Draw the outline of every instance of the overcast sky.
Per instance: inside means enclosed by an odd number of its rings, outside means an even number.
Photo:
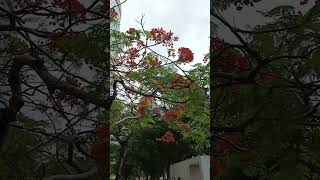
[[[166,30],[171,30],[174,34],[180,38],[175,47],[177,48],[182,47],[188,47],[194,52],[195,62],[201,62],[205,53],[207,53],[209,49],[209,24],[210,20],[209,11],[209,0],[135,0],[127,0],[122,6],[121,24],[120,31],[126,31],[129,27],[139,28],[140,26],[136,21],[141,19],[143,13],[145,16],[144,21],[146,29],[157,27],[162,27]]]
[[[237,28],[243,29],[250,30],[257,25],[263,25],[269,22],[273,21],[273,19],[264,17],[259,13],[257,11],[267,12],[279,6],[292,6],[296,8],[295,11],[300,11],[303,13],[307,12],[315,4],[315,0],[311,0],[308,4],[302,6],[300,3],[301,0],[280,0],[282,1],[276,0],[267,0],[256,3],[254,7],[246,6],[240,11],[237,11],[235,7],[233,6],[229,9],[221,13],[224,18],[230,23],[234,26],[239,27]],[[225,26],[221,26],[221,23],[214,18],[210,19],[220,26],[218,30],[219,36],[223,37],[223,39],[229,42],[234,43],[238,42],[236,37]]]

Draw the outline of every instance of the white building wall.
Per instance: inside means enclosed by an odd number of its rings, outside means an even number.
[[[210,157],[205,155],[201,156],[199,156],[183,161],[170,165],[170,180],[178,180],[179,177],[180,179],[181,180],[210,180]],[[201,177],[192,176],[191,172],[192,173],[199,173]],[[196,172],[198,167],[200,172]]]
[[[210,180],[210,156],[201,156],[201,166],[200,168],[202,172],[203,178],[203,180]]]

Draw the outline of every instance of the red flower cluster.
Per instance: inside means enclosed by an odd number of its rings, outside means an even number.
[[[238,57],[236,60],[235,58],[235,62],[234,64],[240,68],[238,69],[246,69],[250,68],[250,64],[249,63],[248,58],[244,57],[245,56],[242,56]]]
[[[173,47],[173,45],[172,41],[177,41],[178,39],[177,37],[173,37],[173,33],[170,31],[171,32],[166,32],[166,31],[162,29],[164,28],[153,28],[153,30],[152,28],[150,32],[151,36],[150,39],[158,43],[162,43],[161,42],[168,47]]]
[[[169,131],[168,131],[162,136],[161,140],[166,143],[174,143],[175,141],[174,135]]]
[[[113,8],[111,9],[110,10],[110,15],[112,18],[116,18],[118,14],[114,8]]]
[[[187,132],[191,132],[192,130],[191,126],[190,125],[185,123],[182,121],[177,121],[176,124],[183,130]]]
[[[141,115],[145,115],[145,114],[147,110],[150,106],[152,103],[154,99],[153,97],[143,97],[139,103],[138,106],[138,110]]]
[[[152,58],[148,60],[143,61],[141,64],[143,67],[147,69],[156,67],[162,64],[162,60],[161,62],[158,58],[154,57],[156,58]]]
[[[167,111],[166,111],[162,117],[162,119],[166,122],[170,121],[168,120],[173,120],[177,119],[177,118],[181,113],[180,111],[174,110],[169,110]]]
[[[140,51],[136,48],[130,48],[129,51],[130,59],[134,59],[138,57],[139,55],[138,51],[139,52]]]
[[[211,171],[213,175],[214,176],[215,176],[219,174],[223,171],[225,167],[222,163],[221,159],[216,158],[219,156],[220,157],[226,155],[227,155],[229,149],[230,151],[233,145],[237,145],[239,147],[237,143],[236,137],[231,133],[223,133],[219,135],[219,136],[216,140],[213,149],[213,153],[211,157],[210,156],[211,162]],[[242,147],[242,156],[240,160],[241,162],[246,164],[251,162],[251,155],[249,150],[247,146],[243,146],[245,147]]]
[[[192,51],[188,48],[182,47],[178,49],[179,56],[179,60],[184,62],[188,63],[193,61],[194,57]]]
[[[188,79],[184,78],[185,77],[179,74],[176,74],[176,78],[175,79],[170,81],[170,85],[175,86],[180,86],[185,87],[189,85],[190,83],[190,81]]]
[[[240,52],[232,48],[226,43],[224,41],[217,38],[213,38],[211,42],[211,52],[214,58],[214,64],[216,68],[217,71],[219,71],[231,73],[238,72],[250,68],[250,62],[248,58],[240,53]]]
[[[250,59],[244,55],[239,51],[233,48],[231,48],[229,44],[217,38],[214,38],[211,42],[211,52],[209,53],[212,53],[214,58],[213,59],[214,61],[215,71],[229,73],[237,73],[245,70],[249,70],[251,67]],[[277,79],[281,76],[281,72],[277,69],[273,69],[271,70],[264,67],[264,68],[260,69],[260,70],[257,75],[257,82],[265,83],[269,83],[276,79]],[[217,78],[215,82],[219,84],[237,82],[235,81],[229,80],[221,78]],[[236,85],[232,86],[235,90],[239,89],[240,86]]]
[[[235,136],[233,134],[227,133],[223,133],[221,136],[223,139],[217,139],[214,145],[214,148],[213,153],[216,154],[221,155],[225,153],[230,147],[229,143],[235,144],[236,142]],[[222,160],[217,159],[215,155],[214,155],[210,157],[211,159],[211,171],[213,175],[214,176],[215,176],[221,173],[224,169],[225,168],[221,161]],[[224,138],[226,140],[223,140]],[[227,141],[229,142],[226,142]]]

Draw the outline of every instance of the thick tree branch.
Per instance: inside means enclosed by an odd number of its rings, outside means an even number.
[[[113,125],[118,125],[122,123],[127,120],[134,119],[136,119],[142,116],[140,115],[136,115],[138,116],[126,117],[114,123],[116,124]]]
[[[261,34],[272,33],[284,31],[287,31],[295,29],[300,27],[303,25],[296,25],[288,27],[287,27],[276,29],[261,30],[255,31],[249,30],[245,30],[236,28],[235,30],[240,33],[249,34]]]
[[[118,83],[120,83],[125,90],[130,91],[143,96],[148,97],[153,97],[157,99],[163,100],[174,103],[185,103],[189,100],[188,99],[183,101],[177,101],[155,95],[155,91],[154,93],[144,93],[134,89],[126,85],[124,81],[122,80],[117,80],[113,82]]]
[[[215,13],[213,13],[213,16],[216,18],[227,27],[229,28],[229,29],[236,37],[240,42],[248,54],[258,62],[261,62],[263,58],[259,55],[260,54],[249,46],[249,45],[237,31],[235,27],[232,27],[227,21],[217,14]]]
[[[109,107],[111,102],[109,96],[107,99],[103,99],[94,95],[92,95],[80,89],[79,88],[69,84],[67,82],[61,81],[57,78],[49,73],[48,69],[44,66],[44,62],[29,55],[19,55],[14,58],[14,62],[15,66],[11,70],[15,73],[8,75],[13,77],[12,78],[12,82],[19,82],[19,78],[16,73],[19,73],[21,68],[25,65],[28,65],[32,67],[32,68],[39,76],[44,82],[48,88],[50,90],[48,91],[60,90],[64,92],[68,95],[70,95],[83,100],[83,101],[94,104],[101,107],[107,108]],[[19,85],[20,87],[20,84],[14,83],[15,86]]]
[[[94,167],[92,169],[84,173],[68,175],[55,175],[42,179],[45,180],[87,180],[92,177],[96,175],[97,173],[97,169],[98,168]]]

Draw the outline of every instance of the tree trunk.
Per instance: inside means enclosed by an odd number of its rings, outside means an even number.
[[[124,176],[123,172],[125,164],[125,161],[127,157],[128,142],[126,141],[122,141],[124,142],[120,142],[121,147],[119,159],[117,163],[118,163],[117,166],[117,171],[115,180],[124,180]]]

